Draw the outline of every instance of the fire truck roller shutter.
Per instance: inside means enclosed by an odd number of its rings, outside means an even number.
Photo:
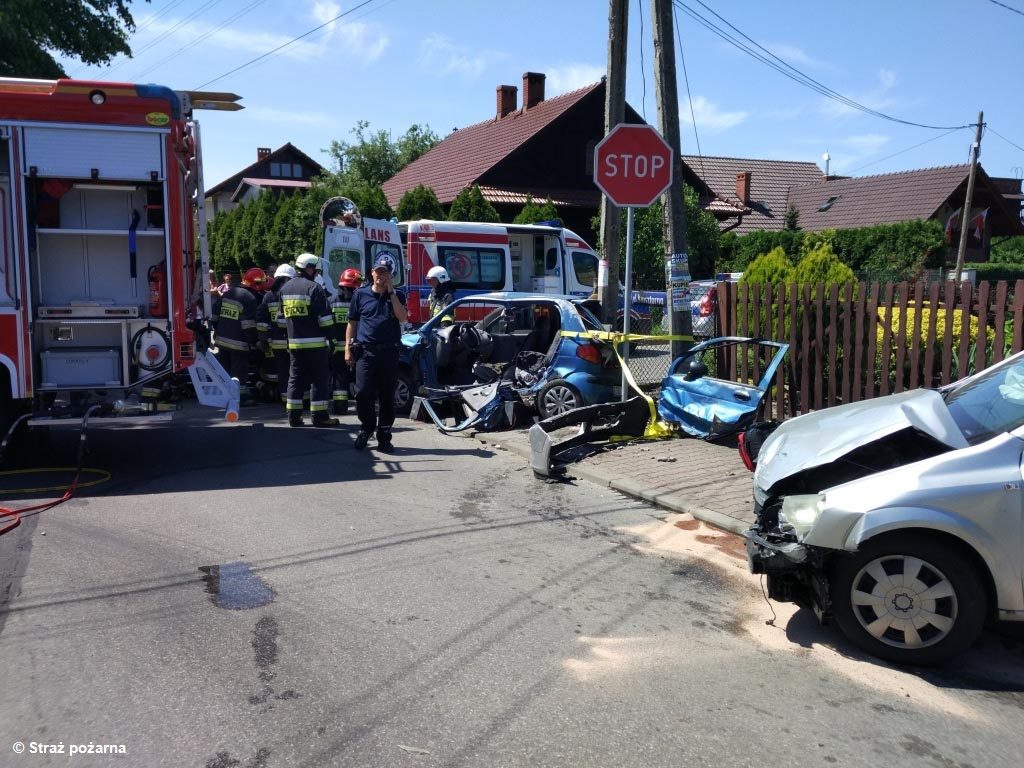
[[[150,181],[152,172],[157,172],[162,180],[165,175],[161,148],[164,131],[152,130],[93,130],[77,127],[73,130],[55,128],[27,127],[24,131],[24,171],[36,167],[38,176],[89,179],[96,168],[99,180],[127,180]]]

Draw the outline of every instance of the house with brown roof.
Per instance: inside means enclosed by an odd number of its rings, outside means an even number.
[[[724,223],[723,230],[744,234],[758,230],[778,231],[783,229],[790,187],[816,183],[822,179],[822,172],[814,162],[769,160],[690,155],[682,155],[684,165],[701,179],[707,190],[701,198],[701,206],[713,214]]]
[[[272,190],[279,194],[291,194],[300,189],[308,189],[311,184],[311,179],[326,170],[322,166],[289,142],[273,151],[265,147],[257,148],[257,161],[205,191],[207,220],[211,220],[218,212],[230,210],[254,198],[265,190]]]
[[[567,226],[585,235],[592,235],[590,224],[600,205],[600,192],[593,182],[594,147],[604,136],[605,80],[549,99],[545,97],[545,74],[526,72],[522,79],[523,101],[518,105],[518,87],[507,85],[497,86],[494,117],[454,132],[382,185],[390,206],[395,207],[405,192],[420,184],[433,188],[443,206],[449,206],[461,190],[476,183],[505,222],[514,219],[530,195],[539,202],[550,196]],[[812,163],[683,156],[683,180],[697,191],[702,207],[715,215],[727,230],[782,229],[788,187],[818,180],[822,172]],[[625,123],[645,122],[627,103]]]
[[[551,98],[545,98],[545,74],[528,72],[522,78],[523,102],[518,105],[518,88],[508,85],[497,86],[494,117],[452,132],[443,141],[384,183],[382,187],[390,205],[395,208],[404,193],[420,184],[433,188],[443,206],[449,206],[463,189],[476,184],[504,221],[511,221],[523,207],[528,195],[540,201],[550,196],[567,226],[583,233],[590,232],[590,218],[597,212],[601,194],[592,181],[594,148],[603,136],[605,90],[603,81]],[[626,123],[643,123],[642,118],[627,104]]]
[[[848,229],[915,220],[933,219],[946,226],[955,212],[962,210],[965,201],[970,165],[964,164],[854,178],[830,178],[816,183],[791,187],[787,202],[799,211],[799,228],[811,232],[827,229]],[[1024,236],[1024,226],[1021,221],[1021,183],[1019,179],[991,178],[979,165],[971,208],[971,218],[984,214],[984,226],[976,229],[982,233],[980,240],[971,235],[968,240],[967,261],[987,261],[991,237]],[[951,238],[954,243],[959,241],[960,219],[952,217]]]

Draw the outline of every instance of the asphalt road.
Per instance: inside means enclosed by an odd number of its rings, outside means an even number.
[[[931,672],[898,670],[859,654],[804,612],[770,611],[733,538],[589,484],[541,484],[517,457],[417,426],[397,432],[395,456],[352,451],[352,417],[341,430],[295,430],[248,410],[243,425],[223,425],[196,415],[171,428],[93,431],[87,464],[111,471],[111,478],[0,539],[0,766],[174,766],[266,768],[277,766],[754,766],[891,765],[951,768],[1019,766],[1024,749],[1024,642],[992,633],[953,667]],[[74,456],[75,435],[57,433],[19,461],[64,465]],[[69,754],[72,744],[124,747],[124,755]],[[6,486],[44,482],[36,475],[1,478]],[[38,754],[39,744],[64,745],[64,754]]]

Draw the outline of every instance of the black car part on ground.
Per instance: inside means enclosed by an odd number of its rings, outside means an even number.
[[[566,413],[539,421],[530,428],[531,466],[537,477],[549,477],[553,470],[553,464],[570,450],[583,444],[610,439],[614,437],[631,438],[643,437],[651,417],[650,405],[647,399],[638,395],[624,402],[600,404],[575,409]],[[550,432],[578,425],[580,429],[574,436],[557,443],[552,441]]]
[[[481,431],[493,431],[509,426],[514,426],[523,418],[525,407],[514,389],[508,383],[499,380],[484,384],[438,388],[421,388],[421,394],[414,398],[410,418],[418,420],[422,411],[426,413],[442,433],[451,434],[474,428]],[[446,423],[448,419],[454,419],[456,423],[450,426]]]

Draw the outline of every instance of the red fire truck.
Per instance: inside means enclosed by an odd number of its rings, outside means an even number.
[[[160,86],[62,79],[53,81],[0,78],[0,428],[20,410],[32,413],[30,424],[82,418],[87,411],[99,419],[167,419],[158,402],[161,387],[177,373],[188,370],[201,403],[224,408],[230,421],[237,418],[237,386],[205,349],[205,320],[210,315],[199,125],[191,118],[194,108],[240,109],[235,95],[176,92]]]

